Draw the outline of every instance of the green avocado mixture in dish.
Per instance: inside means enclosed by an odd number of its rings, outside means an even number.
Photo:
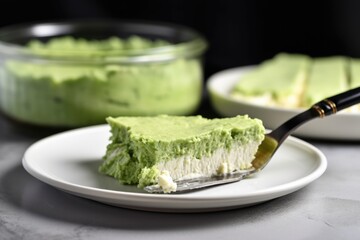
[[[15,59],[8,60],[4,63],[0,78],[0,99],[2,111],[16,120],[39,125],[69,127],[105,123],[105,118],[109,116],[141,116],[162,114],[179,115],[185,115],[193,113],[197,108],[201,98],[202,84],[202,68],[198,56],[189,58],[181,57],[167,61],[145,62],[122,64],[116,64],[116,57],[126,57],[130,50],[135,55],[149,49],[160,49],[171,44],[161,40],[151,40],[135,36],[124,39],[114,37],[103,40],[89,40],[66,37],[53,38],[46,42],[32,41],[28,43],[27,50],[36,56],[41,56],[37,60]],[[114,57],[112,61],[108,61],[109,57]]]
[[[171,116],[163,115],[154,117],[128,117],[108,118],[107,120],[111,127],[111,142],[108,146],[104,161],[100,167],[100,172],[111,176],[126,184],[137,184],[140,188],[153,184],[159,184],[165,192],[176,191],[176,184],[172,181],[199,176],[207,176],[230,173],[235,170],[252,168],[251,162],[258,147],[264,137],[265,130],[260,120],[252,119],[247,116],[239,116],[231,118],[215,119],[207,119],[200,116]]]

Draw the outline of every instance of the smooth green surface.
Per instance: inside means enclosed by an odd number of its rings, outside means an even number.
[[[342,57],[315,58],[312,65],[305,93],[305,105],[310,105],[322,100],[326,98],[344,91],[349,89],[347,76],[348,60],[346,57]]]
[[[194,156],[199,159],[203,156],[209,156],[216,150],[220,148],[229,149],[235,143],[244,144],[255,141],[261,141],[264,137],[265,130],[260,120],[256,119],[251,119],[247,116],[238,116],[233,118],[213,119],[206,119],[199,116],[186,117],[178,116],[164,116],[154,117],[130,117],[108,118],[112,133],[111,142],[108,146],[104,161],[100,168],[101,172],[114,177],[124,183],[129,184],[137,184],[141,187],[154,183],[159,173],[154,165],[159,162],[168,161],[172,159],[186,155]]]
[[[282,53],[277,55],[272,59],[266,61],[261,64],[254,70],[241,77],[241,81],[234,87],[232,94],[240,94],[244,96],[252,96],[269,94],[273,97],[275,101],[281,101],[281,99],[290,95],[295,94],[303,87],[306,75],[310,62],[310,58],[307,56],[299,54],[290,54]]]

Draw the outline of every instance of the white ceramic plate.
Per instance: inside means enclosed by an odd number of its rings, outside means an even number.
[[[253,68],[252,66],[249,67],[242,67],[225,70],[215,74],[208,79],[207,88],[210,95],[210,99],[213,106],[217,112],[224,116],[231,116],[248,114],[251,117],[262,119],[264,124],[268,129],[274,129],[287,120],[306,109],[288,109],[277,107],[268,107],[250,103],[248,102],[237,99],[229,95],[229,93],[236,83],[240,80],[242,75]],[[344,140],[360,140],[360,114],[356,113],[347,113],[342,112],[335,115],[320,119],[316,119],[309,122],[297,129],[294,134],[298,136],[323,139]]]
[[[98,167],[105,152],[109,137],[109,126],[94,126],[70,131],[51,136],[35,143],[24,153],[23,164],[24,168],[32,175],[40,180],[57,188],[78,196],[121,207],[154,211],[181,212],[189,212],[212,211],[246,206],[255,204],[279,197],[291,193],[307,185],[322,175],[326,168],[326,158],[318,149],[307,143],[298,139],[290,137],[279,150],[274,158],[262,172],[251,178],[235,183],[224,185],[184,194],[149,194],[138,188],[121,184],[112,178],[98,173]]]

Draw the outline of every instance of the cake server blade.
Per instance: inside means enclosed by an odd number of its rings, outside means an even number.
[[[200,177],[175,181],[177,185],[176,193],[192,191],[199,189],[207,188],[212,186],[225,184],[239,181],[250,175],[251,175],[257,171],[255,168],[250,168],[252,169],[234,171],[233,173],[222,175],[216,175],[204,177]],[[145,186],[144,190],[150,193],[164,193],[162,188],[158,185]]]

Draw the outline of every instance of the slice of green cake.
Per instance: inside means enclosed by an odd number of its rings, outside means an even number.
[[[107,120],[111,127],[112,137],[102,164],[98,170],[103,173],[111,176],[126,184],[137,184],[140,188],[154,184],[159,184],[165,192],[176,191],[176,185],[173,180],[185,179],[197,176],[207,176],[230,173],[235,170],[252,168],[251,162],[258,147],[264,137],[265,131],[261,121],[257,119],[252,119],[247,116],[238,116],[233,118],[213,119],[207,119],[200,116],[185,117],[181,116],[164,116],[153,117],[128,117],[108,118]]]
[[[290,54],[282,53],[277,55],[272,59],[266,61],[250,72],[241,77],[241,78],[237,85],[232,90],[231,95],[235,97],[264,105],[275,105],[285,107],[298,107],[301,103],[300,99],[301,99],[304,89],[309,66],[311,61],[308,56],[299,54]]]
[[[348,90],[347,72],[348,64],[348,59],[344,57],[334,57],[318,58],[314,59],[311,69],[307,86],[304,99],[304,106],[307,107],[325,98],[339,93]]]

